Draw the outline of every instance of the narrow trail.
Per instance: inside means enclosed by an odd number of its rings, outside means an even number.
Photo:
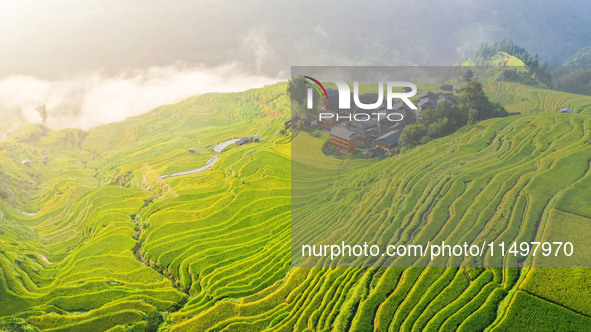
[[[39,253],[35,253],[48,264],[52,264],[47,258],[47,257]]]
[[[28,212],[18,209],[16,209],[20,212],[25,215],[30,216],[34,216],[40,212],[41,211],[32,212]]]
[[[148,192],[150,189],[150,188],[148,184],[147,185],[146,177],[146,173],[144,173],[143,176],[143,180],[144,184],[147,188]]]
[[[202,166],[198,168],[190,170],[167,174],[162,175],[158,178],[165,179],[172,178],[174,177],[193,174],[202,172],[214,166],[220,156],[223,149],[239,140],[241,138],[233,138],[221,142],[215,145],[212,150],[218,153],[212,157]]]
[[[224,150],[223,149],[239,140],[241,138],[233,138],[221,142],[217,144],[213,147],[213,151],[216,152],[220,153]]]
[[[161,179],[165,179],[179,176],[188,175],[196,173],[202,172],[212,167],[216,162],[220,155],[215,155],[207,161],[205,165],[196,169],[169,174],[167,174],[160,176]]]

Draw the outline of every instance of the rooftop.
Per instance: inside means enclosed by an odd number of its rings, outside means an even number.
[[[245,144],[246,143],[250,141],[251,140],[247,137],[243,138],[242,138],[236,141],[235,143],[239,145]]]
[[[397,143],[399,139],[402,132],[401,130],[396,130],[387,133],[377,138],[377,140],[385,143],[390,146],[391,146]]]
[[[336,126],[331,129],[330,134],[331,135],[348,141],[357,136],[358,135],[354,132],[350,130],[340,126]]]
[[[375,120],[371,119],[370,119],[366,121],[351,121],[351,125],[359,129],[364,130],[373,127],[377,125],[377,123]]]

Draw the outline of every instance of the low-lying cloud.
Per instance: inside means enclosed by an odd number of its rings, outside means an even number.
[[[158,106],[177,102],[192,96],[208,92],[224,92],[241,91],[277,82],[281,78],[273,78],[249,73],[232,64],[209,68],[178,63],[173,65],[152,67],[142,70],[130,70],[109,76],[99,72],[86,73],[56,80],[46,80],[31,76],[13,75],[0,79],[0,137],[28,122],[39,123],[40,117],[36,110],[37,105],[45,104],[49,114],[47,125],[53,129],[74,128],[87,129],[98,125],[117,121],[146,112]]]

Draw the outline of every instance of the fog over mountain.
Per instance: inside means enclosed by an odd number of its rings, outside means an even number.
[[[542,7],[537,1],[385,1],[256,1],[181,0],[170,2],[150,0],[85,1],[65,0],[58,1],[27,0],[0,4],[0,41],[2,55],[0,65],[0,86],[6,93],[0,93],[0,120],[14,117],[17,108],[21,108],[25,118],[34,111],[30,105],[47,101],[28,85],[22,83],[22,79],[60,85],[67,81],[77,82],[82,76],[119,79],[149,74],[155,68],[173,68],[180,73],[165,75],[163,85],[170,87],[170,94],[156,101],[176,99],[207,91],[227,90],[233,81],[249,77],[259,83],[287,78],[292,65],[447,65],[467,56],[483,42],[509,38],[551,64],[560,64],[580,48],[591,45],[591,34],[579,32],[591,30],[591,5],[581,1],[544,2]],[[188,68],[194,72],[197,68],[220,74],[219,66],[236,68],[195,89],[186,88],[193,81],[177,79]],[[86,114],[85,105],[75,102],[85,97],[78,97],[62,109],[59,113]],[[16,81],[26,103],[20,104],[6,99],[16,87],[6,85]],[[118,117],[107,116],[105,121],[118,120],[139,111],[116,111]],[[145,103],[138,106],[152,108],[158,104]],[[127,98],[123,93],[112,98]],[[236,89],[246,88],[236,83]]]

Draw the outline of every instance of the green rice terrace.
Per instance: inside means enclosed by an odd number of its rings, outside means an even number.
[[[591,325],[591,268],[307,268],[291,266],[291,142],[309,146],[307,157],[293,160],[293,167],[305,167],[316,175],[301,186],[309,187],[309,194],[293,208],[312,218],[363,218],[363,229],[348,229],[346,221],[335,225],[335,238],[352,241],[361,236],[387,236],[401,241],[413,236],[458,241],[469,232],[483,239],[526,240],[560,235],[564,227],[576,228],[578,237],[590,237],[591,216],[591,97],[538,89],[513,83],[483,82],[490,100],[501,102],[508,111],[522,114],[466,125],[453,134],[381,160],[336,160],[320,152],[324,140],[301,132],[285,132],[283,123],[289,118],[290,106],[283,83],[239,93],[208,94],[156,109],[141,116],[84,131],[75,129],[54,131],[33,124],[25,126],[0,144],[0,324],[33,330],[54,331],[423,331],[588,330]],[[261,142],[227,146],[220,153],[211,149],[223,140],[260,134]],[[195,173],[166,178],[161,176],[200,168],[215,156],[220,155],[210,168]],[[364,209],[351,208],[346,202],[366,197]],[[437,223],[438,233],[418,232],[422,225]],[[343,188],[361,187],[358,197],[348,197]],[[340,202],[331,210],[323,209],[322,200]],[[559,107],[570,107],[576,114],[557,114]]]

